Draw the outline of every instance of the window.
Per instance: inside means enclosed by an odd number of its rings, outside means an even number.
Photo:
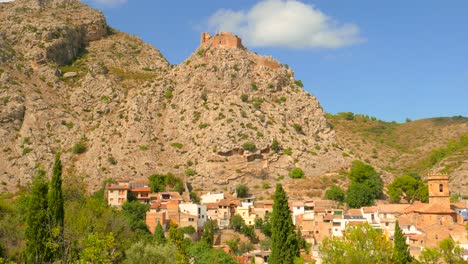
[[[124,195],[125,193],[125,191],[123,190],[119,190],[119,195]]]
[[[114,198],[110,198],[110,201],[113,202]]]
[[[439,191],[442,192],[443,192],[443,184],[439,184]]]
[[[201,208],[198,208],[198,214],[201,214]]]
[[[194,220],[194,218],[188,218],[188,221],[193,222]]]

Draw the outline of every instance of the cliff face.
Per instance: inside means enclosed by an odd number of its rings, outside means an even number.
[[[10,191],[29,182],[38,163],[49,168],[55,151],[60,150],[69,175],[84,175],[91,190],[98,188],[106,178],[128,176],[147,176],[153,173],[172,172],[183,177],[187,169],[197,172],[188,179],[194,188],[206,190],[229,189],[239,183],[254,185],[265,183],[274,184],[279,176],[286,176],[285,185],[289,182],[287,175],[290,168],[299,167],[311,178],[346,166],[348,162],[342,158],[334,133],[328,126],[323,111],[315,97],[304,91],[292,71],[273,59],[251,53],[241,45],[234,48],[221,45],[203,45],[182,64],[171,66],[157,49],[132,36],[108,28],[102,14],[76,1],[18,1],[0,4],[1,60],[0,69],[0,145],[0,178],[3,190]],[[271,149],[274,138],[280,146]]]

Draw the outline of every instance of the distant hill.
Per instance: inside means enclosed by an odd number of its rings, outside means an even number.
[[[383,171],[387,182],[396,176],[411,172],[419,173],[424,178],[428,172],[441,172],[450,174],[450,184],[452,192],[468,193],[468,118],[460,116],[452,117],[443,117],[423,119],[404,123],[388,122],[382,121],[375,118],[347,112],[335,115],[327,114],[327,119],[337,134],[338,143],[350,151],[344,155],[350,154],[379,168]]]

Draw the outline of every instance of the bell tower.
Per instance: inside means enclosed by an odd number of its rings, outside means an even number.
[[[428,174],[428,182],[429,204],[438,204],[445,208],[450,208],[450,195],[448,186],[449,178],[447,174]]]

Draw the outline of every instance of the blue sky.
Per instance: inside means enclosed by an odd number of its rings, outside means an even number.
[[[241,36],[249,49],[264,55],[271,55],[282,63],[288,64],[295,72],[295,77],[303,81],[305,89],[316,96],[326,111],[332,113],[348,111],[365,114],[389,121],[404,122],[405,118],[416,119],[439,116],[468,115],[468,1],[462,0],[441,1],[399,0],[388,1],[362,0],[347,1],[335,0],[299,1],[269,0],[258,1],[246,0],[227,1],[211,0],[200,1],[118,0],[84,0],[90,5],[104,12],[111,27],[137,36],[158,48],[171,63],[176,64],[181,62],[197,49],[202,31],[231,30]]]

